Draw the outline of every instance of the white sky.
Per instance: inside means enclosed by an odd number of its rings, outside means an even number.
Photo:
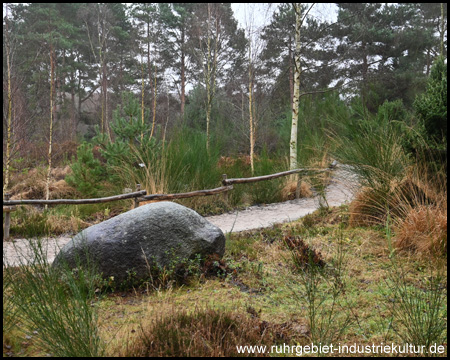
[[[259,27],[264,26],[270,23],[272,17],[272,13],[277,9],[280,3],[232,3],[231,7],[238,22],[240,27],[245,29],[247,23],[251,22],[253,17],[255,26]],[[308,15],[313,16],[320,20],[326,20],[335,22],[337,18],[337,6],[333,3],[316,3]]]

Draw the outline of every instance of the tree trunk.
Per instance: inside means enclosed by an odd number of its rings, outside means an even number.
[[[292,55],[293,57],[292,49],[291,44],[292,46],[291,36],[289,36],[289,42],[288,49],[289,55],[288,53],[289,61],[289,82],[290,96],[290,100],[291,108],[293,103],[294,83],[294,79],[293,62]]]
[[[364,40],[362,43],[363,54],[363,58],[362,79],[362,102],[365,115],[367,112],[367,82],[368,66],[368,62],[366,50],[366,43]]]
[[[211,11],[211,5],[212,4],[208,3],[208,10],[207,33],[207,52],[206,69],[203,65],[204,72],[206,92],[207,92],[206,111],[206,133],[207,137],[206,148],[209,153],[210,135],[210,125],[212,105],[214,98],[215,94],[216,80],[217,58],[218,50],[218,40],[220,28],[219,19],[216,18],[216,32],[214,42],[215,40],[213,52],[211,56],[211,37],[210,33]]]
[[[153,103],[153,114],[152,125],[150,137],[151,139],[153,135],[155,127],[156,119],[156,115],[157,95],[157,67],[155,62],[154,77],[154,87],[153,94],[154,92]]]
[[[150,24],[148,21],[147,26],[147,62],[148,70],[149,84],[151,91],[152,99],[153,97],[154,99],[155,95],[153,84],[153,80],[151,62],[151,53],[150,30]],[[150,139],[151,137],[153,135],[150,135]],[[151,102],[150,105],[151,107]]]
[[[108,121],[108,94],[107,90],[108,86],[107,81],[107,67],[106,60],[104,61],[103,70],[103,81],[104,101],[104,129],[107,134],[108,134],[109,138],[111,138]]]
[[[441,20],[440,39],[440,55],[443,56],[444,56],[444,36],[445,30],[444,11],[444,5],[445,4],[441,3]]]
[[[292,170],[297,168],[297,149],[298,127],[298,116],[300,92],[300,77],[301,73],[300,54],[301,47],[300,44],[301,13],[301,3],[294,3],[294,9],[296,13],[295,43],[295,54],[294,85],[294,89],[292,107],[292,124],[291,128],[290,149],[290,169]]]
[[[53,124],[54,104],[53,100],[54,94],[53,96],[54,88],[54,52],[53,47],[51,44],[50,57],[50,70],[51,74],[50,79],[50,122],[48,150],[48,165],[46,183],[46,200],[49,200],[49,195],[50,191],[49,189],[51,173],[52,163],[52,152]],[[45,208],[47,210],[47,204]]]
[[[77,122],[76,118],[76,114],[75,95],[75,90],[73,86],[71,86],[71,119],[70,119],[72,127],[72,135],[71,137],[72,141],[76,141]],[[72,73],[72,79],[71,81],[73,85],[73,71]]]
[[[166,137],[166,133],[169,120],[170,114],[170,99],[168,90],[166,94],[167,96],[167,107],[166,122],[164,128],[162,144],[163,154],[164,152],[165,143]]]
[[[5,47],[7,66],[7,93],[8,101],[7,124],[7,134],[6,157],[5,182],[3,188],[3,193],[7,192],[9,185],[10,170],[11,156],[11,148],[12,120],[12,101],[11,78],[10,50],[9,41],[8,16],[8,8],[6,5],[5,27],[6,25],[5,38]]]
[[[250,156],[251,174],[254,175],[254,145],[255,141],[254,134],[253,109],[253,83],[252,64],[251,51],[252,43],[250,38],[249,46],[249,118],[250,140]],[[249,34],[249,39],[251,35]]]
[[[144,101],[145,92],[144,81],[144,66],[142,56],[141,54],[141,118],[142,128],[144,129],[145,120],[144,114],[145,110]],[[142,129],[141,138],[141,143],[143,140],[144,134],[144,130],[143,131]]]
[[[207,70],[205,78],[205,83],[207,94],[206,120],[206,137],[207,135],[206,148],[209,153],[209,144],[210,140],[209,135],[210,120],[211,106],[211,68],[210,59],[211,55],[210,50],[211,46],[210,30],[211,8],[211,4],[208,3],[208,11],[207,34]]]
[[[183,27],[181,34],[181,116],[184,117],[185,101],[185,53],[184,49],[185,43],[184,45],[185,39],[185,31]]]

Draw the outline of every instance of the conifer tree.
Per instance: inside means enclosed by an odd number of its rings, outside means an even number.
[[[189,57],[193,54],[189,50],[190,36],[192,35],[189,29],[192,25],[192,13],[194,4],[190,3],[160,3],[159,8],[161,21],[167,33],[167,36],[162,54],[179,77],[175,81],[177,86],[179,83],[180,106],[180,114],[184,116],[186,100],[186,88],[188,73],[188,67]]]
[[[425,93],[418,97],[414,103],[414,107],[417,115],[422,122],[426,133],[426,135],[430,142],[434,142],[441,145],[444,148],[446,148],[447,138],[447,65],[443,56],[439,56],[431,69],[430,77],[427,83],[427,89]]]

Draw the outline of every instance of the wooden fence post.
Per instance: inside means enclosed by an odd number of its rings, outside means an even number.
[[[10,212],[17,210],[15,206],[5,206],[7,207],[3,207],[3,211],[5,214],[4,238],[4,240],[7,240],[9,238],[10,226]],[[4,196],[4,200],[8,201],[10,199],[10,195],[9,193],[5,193]]]
[[[228,191],[225,191],[223,194],[223,201],[226,203],[224,204],[228,204]],[[227,178],[227,174],[223,174],[222,177],[222,184],[223,186],[227,186],[227,181],[226,183]]]
[[[296,199],[299,199],[300,198],[301,186],[301,177],[300,172],[297,176],[297,180],[296,193]]]
[[[134,208],[137,208],[139,205],[139,201],[137,196],[135,199],[134,197]],[[141,184],[137,184],[136,187],[136,192],[140,191],[141,187]]]

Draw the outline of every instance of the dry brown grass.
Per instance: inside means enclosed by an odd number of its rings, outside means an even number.
[[[78,218],[73,215],[71,217],[48,214],[46,220],[46,225],[49,231],[49,233],[54,234],[77,233],[82,230],[90,226],[91,224],[82,220]]]
[[[139,207],[142,206],[149,204],[154,203],[160,202],[160,200],[148,200],[146,201],[140,201],[138,204]],[[135,205],[132,205],[132,209],[134,206]]]
[[[349,221],[349,225],[353,227],[362,226],[369,226],[380,223],[385,220],[385,210],[382,205],[380,201],[380,195],[374,190],[370,188],[366,187],[360,190],[357,194],[355,198],[351,203],[349,207],[349,212],[350,216]]]
[[[429,206],[422,205],[411,208],[405,218],[400,220],[395,226],[395,244],[398,249],[410,250],[421,253],[427,253],[438,254],[447,252],[447,209],[442,206]]]
[[[76,190],[76,189],[71,186],[64,180],[57,180],[59,181],[54,181],[50,183],[49,189],[50,193],[50,198],[55,199],[62,199],[66,198],[68,199],[72,198],[76,198],[80,195],[79,194]]]
[[[299,236],[292,236],[284,235],[284,242],[291,251],[292,258],[295,266],[298,270],[305,270],[314,266],[318,266],[318,267],[322,268],[326,265],[320,252],[312,248]]]
[[[46,189],[46,168],[35,168],[25,173],[19,174],[14,176],[12,181],[15,185],[10,188],[11,199],[15,200],[20,199],[45,199]],[[62,168],[55,168],[51,170],[51,179],[49,187],[50,193],[50,199],[69,198],[76,198],[80,196],[76,189],[67,184],[64,179],[66,175],[70,174],[71,170],[69,166]]]
[[[321,158],[312,159],[308,165],[308,167],[319,169],[325,169],[329,167],[332,161],[329,156],[327,149],[324,149]],[[326,187],[330,184],[332,176],[332,172],[328,171],[325,171],[315,174],[312,179],[313,181],[313,186],[317,186],[319,184]]]
[[[395,234],[395,244],[397,248],[422,253],[442,254],[447,252],[447,196],[446,175],[442,174],[430,173],[425,167],[416,165],[409,169],[402,180],[390,180],[389,189],[385,192],[366,187],[361,190],[349,207],[350,216],[349,225],[354,226],[364,226],[378,224],[383,224],[391,217]]]
[[[72,173],[72,171],[69,165],[68,165],[64,167],[58,167],[51,169],[51,174],[52,178],[56,181],[65,179],[65,177],[71,173]]]
[[[392,201],[398,204],[393,213],[395,237],[395,244],[397,248],[417,252],[438,255],[447,253],[447,192],[446,175],[437,173],[430,173],[425,167],[414,167],[406,174],[404,179],[393,191]]]
[[[248,155],[242,154],[234,157],[226,156],[221,156],[218,161],[217,166],[220,168],[224,168],[231,167],[238,163],[242,166],[249,167],[251,163],[250,155]],[[257,161],[259,157],[258,156],[257,154],[254,154],[254,161]]]
[[[282,197],[283,201],[292,200],[296,198],[297,185],[297,181],[287,178],[288,179],[286,183],[286,184],[281,191],[282,191]],[[311,185],[305,181],[301,181],[300,186],[300,198],[311,197],[313,196],[313,193],[311,189]]]

